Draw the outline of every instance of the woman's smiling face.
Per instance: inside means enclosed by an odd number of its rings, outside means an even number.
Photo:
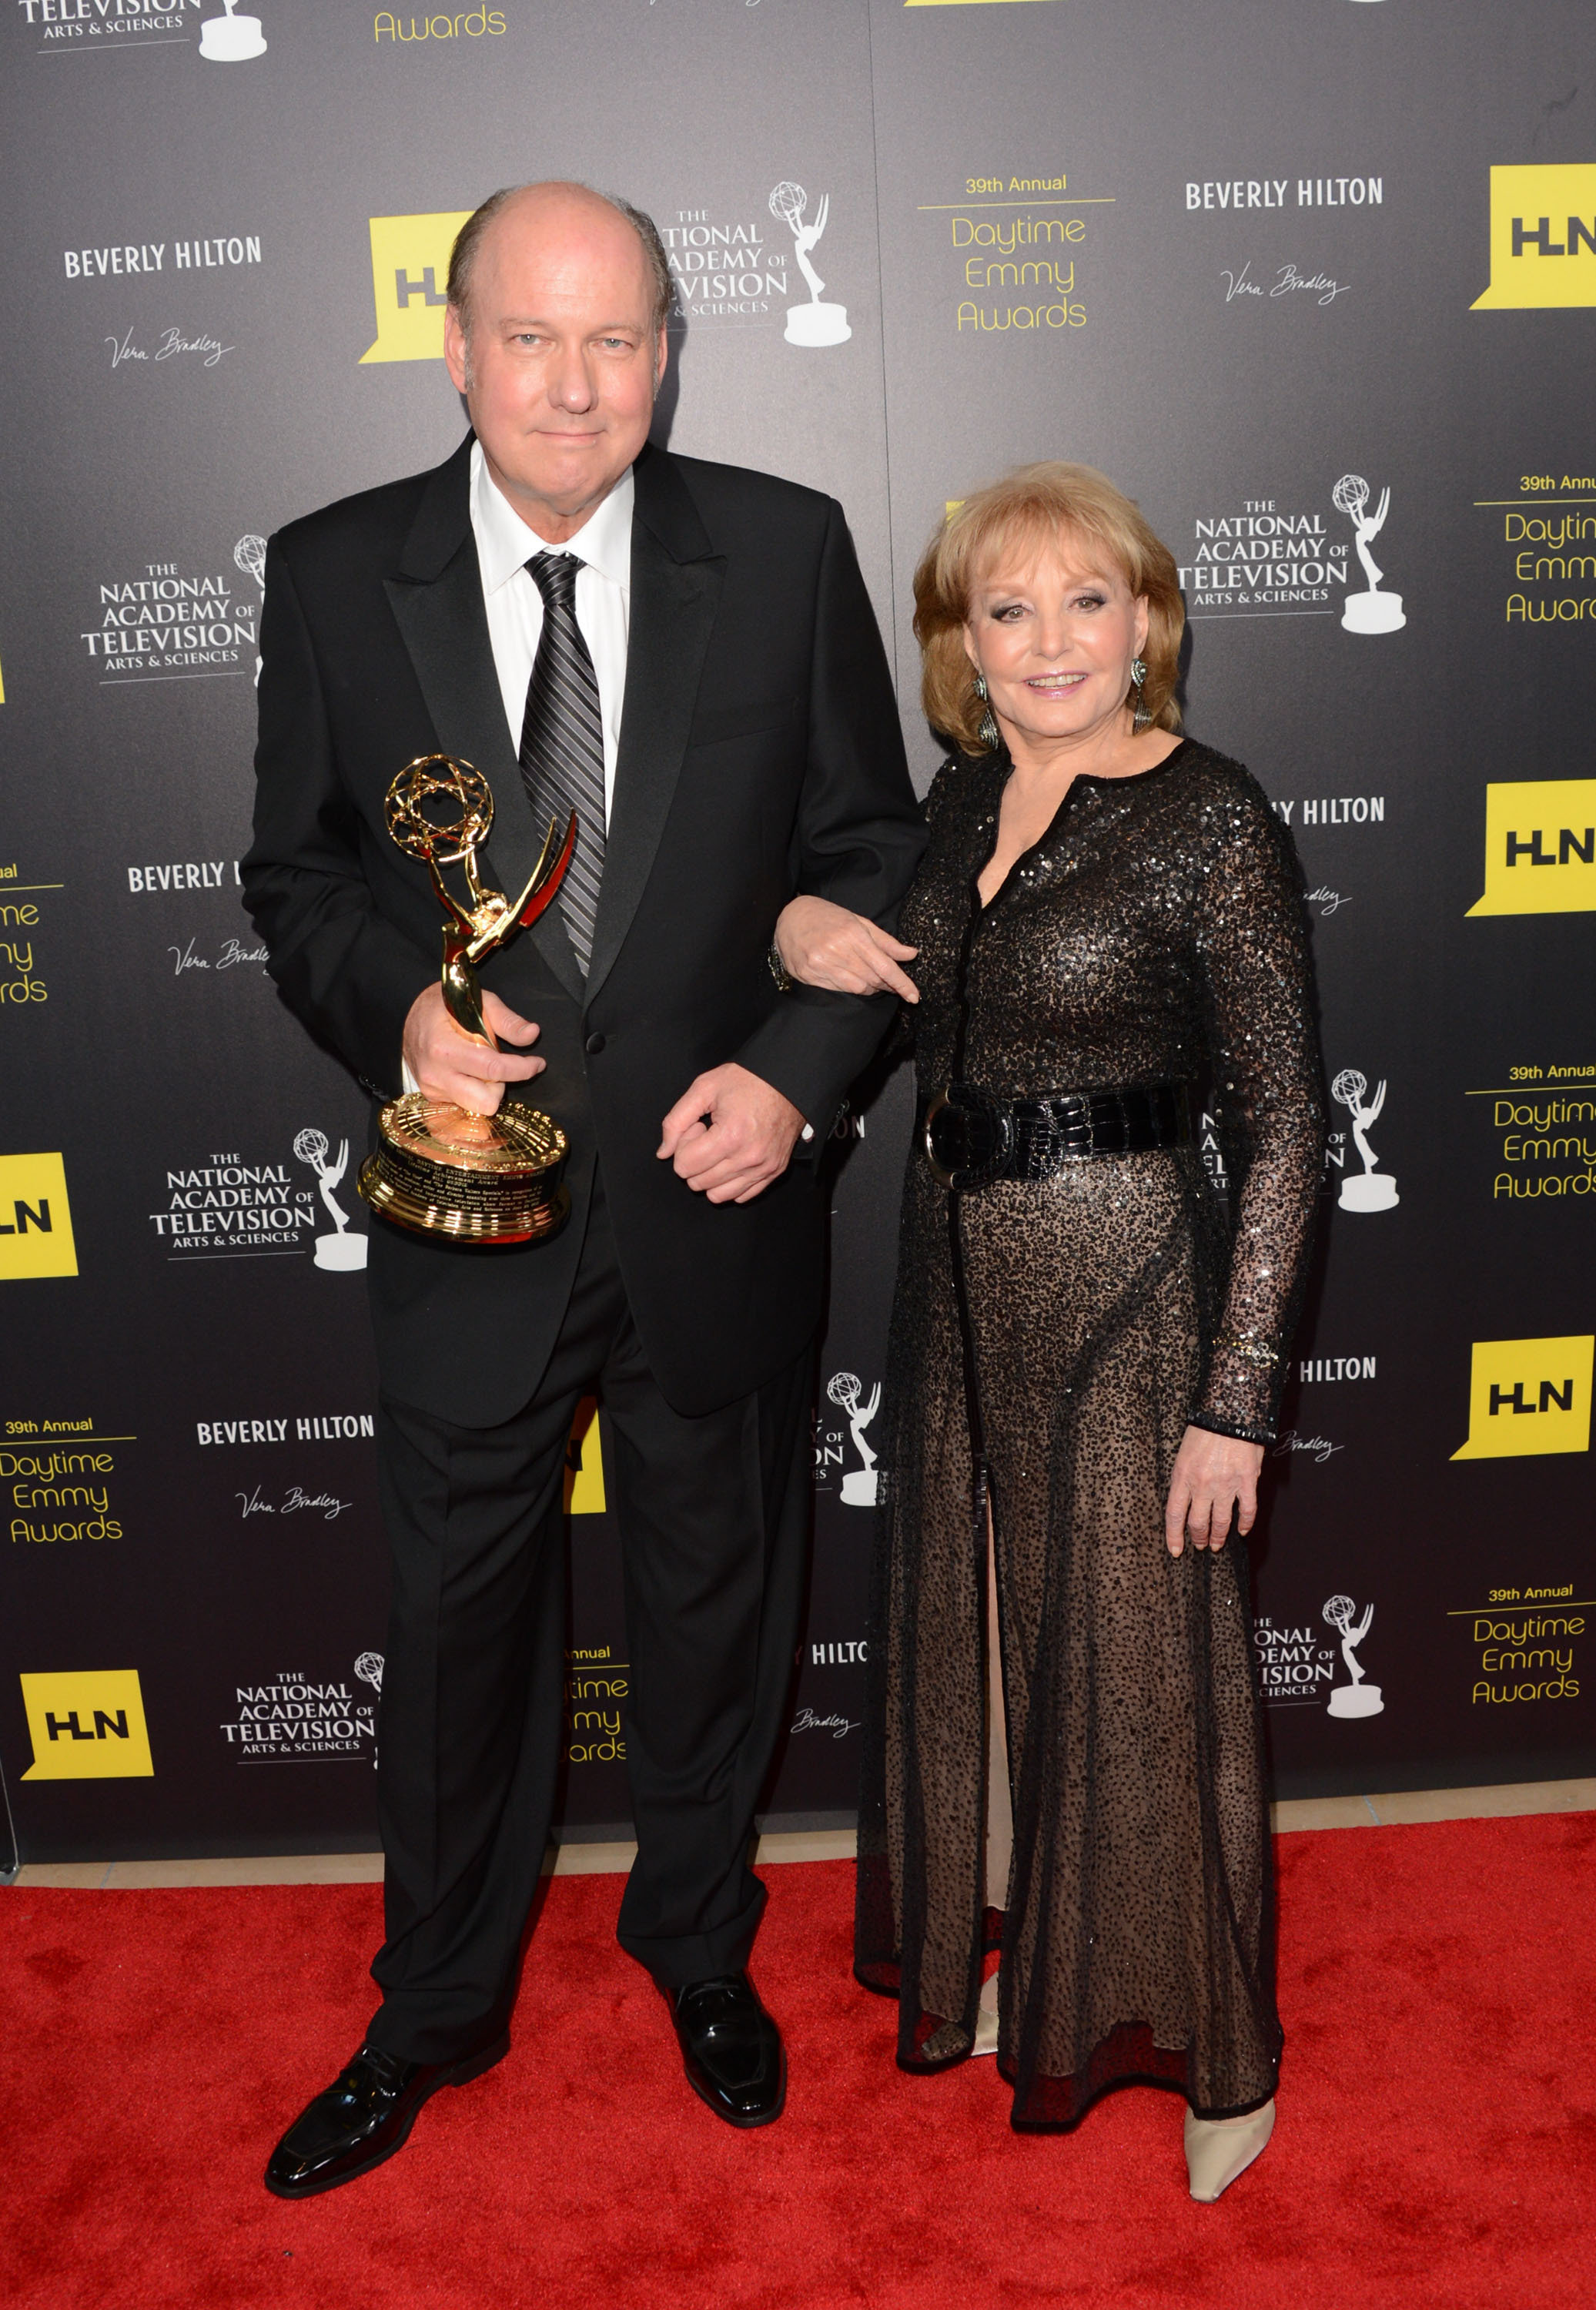
[[[1124,577],[1090,540],[1064,534],[1020,558],[1001,560],[974,586],[964,631],[966,650],[985,682],[1000,725],[1036,742],[1078,738],[1106,731],[1124,711],[1132,661],[1143,651],[1148,630],[1148,601],[1132,595]]]

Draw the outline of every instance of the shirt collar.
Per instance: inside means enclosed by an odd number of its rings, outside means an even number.
[[[538,551],[569,552],[624,589],[629,586],[631,531],[635,489],[632,469],[629,468],[584,525],[563,546],[551,546],[524,522],[493,482],[480,442],[473,442],[471,456],[471,515],[485,593],[497,592]]]

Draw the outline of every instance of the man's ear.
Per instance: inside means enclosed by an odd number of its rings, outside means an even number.
[[[459,308],[451,302],[446,311],[444,328],[444,349],[447,368],[456,391],[464,394],[468,389],[469,368],[469,352],[466,326]]]

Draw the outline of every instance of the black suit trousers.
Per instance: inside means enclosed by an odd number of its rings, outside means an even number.
[[[701,1417],[672,1411],[645,1360],[615,1255],[601,1180],[596,1182],[570,1300],[543,1378],[520,1414],[491,1429],[464,1428],[385,1396],[379,1421],[379,1473],[393,1564],[393,1596],[380,1721],[378,1798],[386,1866],[386,1941],[372,1967],[384,1998],[369,2041],[402,2059],[441,2062],[472,2049],[505,2026],[514,2000],[518,1952],[547,1845],[564,1724],[566,1568],[563,1489],[567,1441],[582,1395],[599,1391],[609,1416],[616,1463],[605,1472],[620,1527],[630,1666],[622,1725],[639,1850],[620,1912],[620,1943],[666,1988],[740,1968],[748,1959],[765,1897],[748,1864],[755,1805],[783,1725],[800,1628],[808,1534],[809,1472],[802,1450],[811,1376],[808,1352],[757,1391]]]

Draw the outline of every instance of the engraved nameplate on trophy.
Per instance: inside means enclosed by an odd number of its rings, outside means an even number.
[[[489,1116],[412,1091],[384,1107],[378,1120],[378,1145],[360,1170],[358,1191],[376,1211],[413,1231],[459,1243],[514,1244],[546,1239],[560,1229],[570,1203],[561,1181],[568,1149],[565,1134],[547,1116],[509,1097]],[[475,966],[520,928],[533,925],[558,893],[575,846],[577,821],[573,812],[562,840],[552,820],[532,876],[515,901],[482,884],[476,858],[491,826],[494,802],[487,781],[469,762],[440,753],[415,759],[391,782],[384,808],[388,832],[401,849],[426,863],[444,913],[442,986],[448,1014],[465,1035],[497,1050],[497,1041],[486,1020]],[[457,900],[444,880],[444,869],[462,867],[468,902]]]

